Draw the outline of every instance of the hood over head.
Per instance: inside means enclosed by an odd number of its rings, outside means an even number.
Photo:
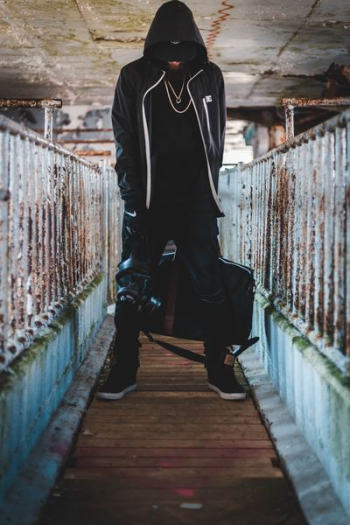
[[[162,63],[154,53],[157,48],[161,47],[170,51],[172,48],[176,49],[176,44],[171,44],[171,42],[180,42],[179,49],[182,48],[184,53],[182,57],[186,57],[187,52],[184,48],[188,45],[189,49],[195,45],[196,55],[190,62],[196,65],[205,65],[208,61],[207,49],[193,16],[193,13],[185,3],[179,0],[171,0],[164,3],[158,8],[150,27],[144,45],[144,56],[161,65]],[[194,56],[190,52],[187,56]],[[180,56],[179,60],[185,60]],[[163,53],[164,57],[167,55]]]

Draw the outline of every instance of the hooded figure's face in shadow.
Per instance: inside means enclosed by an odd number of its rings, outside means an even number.
[[[162,4],[158,9],[152,22],[145,40],[144,51],[144,55],[150,59],[163,69],[171,71],[176,71],[181,69],[187,64],[196,68],[205,66],[208,62],[207,50],[202,37],[193,16],[193,13],[185,3],[179,0],[171,0]]]

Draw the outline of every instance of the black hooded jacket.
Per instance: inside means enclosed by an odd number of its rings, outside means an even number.
[[[223,217],[224,213],[218,195],[219,170],[222,164],[226,123],[226,108],[224,79],[220,68],[208,59],[207,50],[191,11],[184,3],[178,0],[172,0],[161,5],[157,11],[147,34],[142,57],[122,67],[116,87],[112,110],[112,122],[116,145],[116,169],[120,191],[127,207],[138,208],[144,206],[149,209],[154,192],[155,168],[151,154],[152,134],[152,107],[147,94],[161,82],[166,73],[162,66],[152,55],[152,46],[159,43],[175,40],[196,42],[197,46],[196,58],[189,63],[191,76],[186,85],[196,114],[204,148],[210,186],[216,209],[216,217]]]

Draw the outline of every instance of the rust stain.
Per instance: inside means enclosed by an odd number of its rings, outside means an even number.
[[[334,98],[283,98],[282,101],[283,106],[305,107],[310,106],[337,106],[337,105],[341,106],[350,105],[350,97],[336,97]]]
[[[219,14],[216,19],[212,22],[210,31],[206,41],[206,46],[208,50],[208,53],[210,53],[210,50],[213,46],[217,38],[221,31],[221,27],[223,23],[229,16],[229,11],[235,7],[234,5],[230,3],[226,0],[222,0],[222,8],[218,10]]]
[[[58,99],[0,99],[0,107],[15,108],[21,107],[34,108],[45,108],[49,107],[62,108],[62,100]]]

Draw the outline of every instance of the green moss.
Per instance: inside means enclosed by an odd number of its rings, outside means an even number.
[[[333,363],[305,338],[302,339],[306,339],[307,343],[303,343],[303,354],[306,358],[323,378],[340,394],[346,404],[350,407],[350,378],[344,376],[337,366]]]
[[[308,338],[300,333],[298,329],[293,326],[287,318],[277,311],[273,305],[262,293],[258,291],[255,296],[257,304],[264,310],[265,314],[272,317],[276,325],[285,333],[287,333],[292,343],[295,353],[299,352],[302,356],[306,366],[310,366],[314,373],[321,378],[323,384],[322,389],[327,392],[327,403],[325,407],[329,423],[327,433],[327,442],[323,443],[320,436],[319,439],[320,446],[324,447],[328,447],[328,452],[340,466],[342,464],[342,469],[347,479],[350,480],[350,435],[349,431],[350,427],[350,379],[344,376],[337,366],[324,355],[318,349]]]
[[[350,407],[350,378],[344,376],[342,372],[323,354],[317,348],[308,338],[300,333],[300,332],[284,315],[277,311],[273,304],[263,295],[258,290],[255,296],[256,301],[264,310],[266,314],[272,316],[274,322],[282,331],[288,334],[291,339],[293,344],[303,356],[307,359],[323,378],[327,380],[332,386],[341,392],[342,397],[347,399]]]
[[[310,346],[310,342],[306,337],[302,336],[296,336],[294,337],[293,337],[292,341],[295,346],[297,346],[298,350],[302,353]]]
[[[265,309],[272,305],[271,304],[269,300],[263,295],[257,291],[257,293],[255,295],[255,301],[264,309]]]
[[[70,304],[76,308],[85,301],[95,288],[97,288],[99,284],[103,281],[104,277],[104,273],[99,273],[94,279],[88,286],[86,286],[82,292],[74,298]]]
[[[298,335],[299,335],[299,331],[291,324],[287,317],[286,317],[282,314],[276,310],[277,309],[271,304],[265,309],[267,313],[269,313],[272,317],[277,326],[283,331],[287,333],[291,338],[293,338]]]
[[[92,292],[102,281],[105,278],[103,273],[99,273],[94,279],[70,304],[66,306],[56,319],[51,322],[40,334],[35,337],[31,345],[10,365],[8,373],[2,373],[0,376],[0,396],[3,396],[13,389],[14,384],[27,373],[28,367],[35,361],[44,359],[47,347],[51,341],[55,340],[57,336],[62,330],[68,321],[72,320],[78,308],[88,297]],[[90,328],[89,335],[90,335],[96,324],[95,320]]]

